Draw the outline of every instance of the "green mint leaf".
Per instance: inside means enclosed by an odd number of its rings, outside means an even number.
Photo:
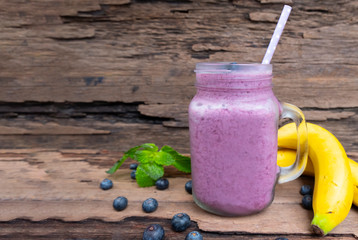
[[[186,157],[184,156],[181,158],[177,158],[173,165],[176,168],[180,171],[187,173],[191,173],[191,164],[190,160],[191,161],[190,157]]]
[[[137,146],[134,147],[125,152],[122,158],[115,163],[106,173],[111,174],[112,174],[118,170],[119,168],[127,158],[130,158],[135,159],[135,153],[136,153],[138,149],[142,149],[154,152],[158,151],[158,147],[155,144],[151,143],[147,143]]]
[[[138,149],[142,146],[137,146],[132,148],[131,149],[124,153],[124,154],[133,159],[134,154],[137,150]]]
[[[124,156],[118,161],[107,171],[106,172],[106,173],[111,174],[112,174],[118,170],[119,168],[123,163],[129,156],[129,155],[124,154]]]
[[[136,160],[141,163],[145,163],[152,162],[157,154],[159,152],[155,152],[147,150],[137,150],[133,155],[133,159]]]
[[[164,170],[163,166],[161,166],[155,163],[142,163],[144,164],[140,164],[137,169],[137,171],[139,167],[143,172],[144,172],[150,177],[154,180],[156,180],[163,176],[164,174]]]
[[[140,145],[142,149],[151,151],[155,152],[158,151],[158,147],[153,143],[147,143]]]
[[[141,187],[149,187],[155,185],[155,180],[152,179],[146,172],[142,167],[142,164],[141,164],[137,167],[136,174],[136,178],[137,184]]]
[[[191,171],[191,161],[190,157],[184,156],[180,154],[171,147],[166,145],[162,147],[160,151],[168,153],[172,156],[175,160],[172,165],[180,171],[187,173],[190,173]]]
[[[168,152],[159,151],[153,156],[154,158],[154,162],[158,164],[159,165],[169,166],[173,164],[175,161],[171,154],[167,153]]]
[[[169,146],[163,146],[158,153],[158,148],[155,144],[151,143],[147,143],[134,147],[125,152],[122,158],[115,163],[106,173],[113,174],[123,163],[126,159],[131,158],[138,161],[140,163],[136,171],[136,178],[137,182],[140,187],[144,187],[153,186],[155,183],[155,181],[164,175],[164,166],[168,166],[172,165],[179,170],[187,173],[191,173],[191,166],[190,157],[183,156],[177,152]]]
[[[140,145],[132,148],[125,153],[127,155],[131,158],[134,159],[134,156],[137,150],[140,149],[141,149],[154,152],[158,151],[158,147],[155,144],[151,143],[147,143]]]

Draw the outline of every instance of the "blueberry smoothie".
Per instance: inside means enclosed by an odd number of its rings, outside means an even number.
[[[189,120],[192,167],[192,179],[194,200],[202,208],[213,213],[226,216],[232,216],[249,215],[260,211],[269,206],[273,199],[275,186],[279,172],[277,164],[277,131],[280,109],[279,104],[272,91],[271,80],[272,66],[268,65],[255,64],[243,65],[224,63],[202,63],[197,65],[196,72],[196,84],[197,92],[189,106]]]

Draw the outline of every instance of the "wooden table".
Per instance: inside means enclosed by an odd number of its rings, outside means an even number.
[[[140,239],[145,228],[152,223],[160,223],[165,229],[166,239],[184,239],[187,233],[194,230],[200,231],[206,239],[274,239],[278,237],[285,237],[289,239],[317,239],[311,231],[310,224],[313,215],[312,211],[304,210],[300,204],[301,198],[299,191],[301,184],[313,184],[313,179],[308,177],[301,177],[295,181],[277,186],[273,204],[263,212],[252,216],[227,218],[214,215],[201,210],[193,201],[192,196],[185,191],[184,185],[190,178],[190,174],[183,174],[172,168],[166,168],[166,175],[170,183],[169,189],[162,191],[156,190],[155,187],[139,188],[134,180],[130,178],[129,161],[124,164],[122,168],[109,177],[105,172],[121,155],[121,153],[86,149],[77,150],[41,149],[1,149],[0,154],[0,187],[1,191],[0,200],[0,239]],[[324,239],[356,239],[358,235],[358,209],[353,206],[347,218]],[[181,233],[174,232],[170,226],[170,220],[175,213],[185,212],[190,215],[192,222],[190,228]],[[141,209],[142,202],[149,197],[155,197],[159,203],[158,209],[153,213],[144,213]],[[118,212],[113,209],[112,202],[117,196],[126,196],[130,202],[124,211]],[[106,192],[99,188],[100,181],[107,177],[113,179],[114,187]]]
[[[163,224],[168,239],[183,239],[187,232],[196,229],[201,231],[206,239],[274,239],[280,236],[292,239],[315,239],[310,230],[311,213],[300,206],[301,197],[298,192],[301,184],[314,181],[309,178],[301,178],[288,184],[278,185],[274,202],[267,210],[254,216],[238,218],[224,218],[209,214],[199,209],[184,189],[184,183],[191,177],[167,168],[170,189],[158,192],[155,188],[140,188],[130,179],[128,165],[112,176],[115,188],[103,192],[99,187],[100,181],[107,176],[105,172],[128,148],[151,141],[159,146],[169,145],[182,153],[189,153],[188,105],[195,93],[195,65],[199,62],[227,61],[244,62],[261,62],[284,4],[290,4],[293,9],[272,61],[274,74],[273,89],[278,100],[294,104],[303,110],[307,121],[318,124],[332,132],[340,141],[352,159],[358,161],[358,50],[357,1],[337,0],[316,1],[302,0],[165,0],[157,1],[139,0],[83,0],[79,1],[47,0],[0,0],[0,159],[0,239],[139,239],[147,225],[153,222]],[[357,236],[358,222],[357,209],[353,207],[347,219],[324,239],[353,239]],[[192,218],[191,228],[183,233],[174,233],[170,227],[170,219],[176,212],[187,212]],[[148,196],[159,199],[159,209],[150,215],[141,212],[141,204]],[[123,212],[113,211],[112,200],[119,195],[125,195],[129,200],[129,207]]]

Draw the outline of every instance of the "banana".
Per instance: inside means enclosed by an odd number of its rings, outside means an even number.
[[[293,164],[295,160],[296,156],[296,151],[291,149],[279,149],[278,152],[277,158],[277,162],[278,166],[283,167],[287,167]],[[353,160],[349,158],[348,157],[349,164],[351,169],[353,185],[354,185],[354,189],[353,204],[358,207],[358,163]],[[309,157],[307,163],[307,164],[304,170],[303,174],[309,176],[314,176],[314,171],[312,163]]]
[[[278,150],[277,157],[277,165],[281,167],[287,167],[293,164],[296,159],[296,150],[290,149],[284,149],[282,148]],[[312,163],[310,159],[308,157],[306,166],[304,170],[303,175],[312,176],[314,176],[314,171]]]
[[[358,163],[353,160],[349,159],[350,166],[352,174],[352,178],[354,186],[354,191],[353,204],[356,206],[358,206]]]
[[[343,147],[337,139],[330,132],[315,124],[307,123],[308,134],[309,154],[314,169],[315,183],[313,197],[313,206],[314,216],[311,223],[314,232],[321,235],[325,235],[344,220],[348,214],[353,202],[353,194],[354,190],[352,176],[348,158]],[[278,136],[278,146],[281,148],[295,149],[297,140],[296,128],[294,124],[290,123],[279,129]]]

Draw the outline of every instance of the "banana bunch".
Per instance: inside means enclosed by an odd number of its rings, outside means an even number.
[[[315,181],[313,197],[313,205],[314,217],[311,223],[314,232],[321,235],[325,235],[345,219],[349,212],[354,198],[354,204],[358,205],[358,164],[348,158],[343,147],[333,134],[325,129],[315,124],[307,123],[309,152],[309,160],[304,173],[315,176]],[[278,136],[278,145],[280,149],[278,153],[278,166],[287,166],[293,163],[295,159],[295,152],[287,149],[295,149],[297,144],[296,126],[292,122],[279,129]]]

